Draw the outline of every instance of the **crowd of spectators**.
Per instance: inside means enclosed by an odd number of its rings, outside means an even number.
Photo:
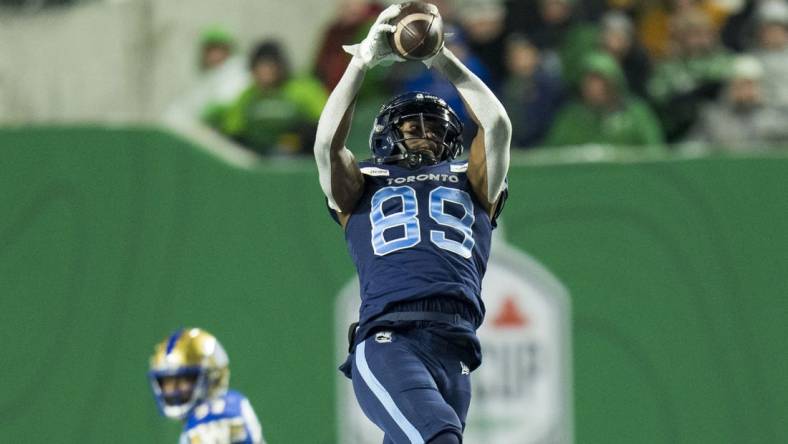
[[[497,93],[511,116],[515,149],[593,144],[616,145],[640,149],[668,149],[683,143],[706,144],[712,149],[745,150],[788,142],[788,44],[788,0],[433,0],[443,15],[447,46]],[[329,91],[336,85],[350,58],[341,47],[361,40],[385,3],[367,0],[338,0],[334,18],[326,25],[310,71],[298,74],[292,71],[281,42],[269,39],[253,47],[244,67],[230,34],[214,29],[206,31],[201,41],[202,82],[196,93],[174,105],[170,112],[201,121],[259,154],[287,156],[310,153],[312,134]],[[370,123],[382,103],[393,94],[415,90],[429,91],[445,98],[461,115],[470,136],[476,129],[452,85],[419,63],[407,62],[370,70],[358,100],[354,122]],[[348,146],[359,153],[366,149],[369,127],[352,128]]]

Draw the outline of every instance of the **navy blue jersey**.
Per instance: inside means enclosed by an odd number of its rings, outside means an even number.
[[[489,256],[491,237],[494,221],[477,201],[466,174],[467,162],[444,162],[414,170],[395,165],[361,162],[359,166],[365,178],[364,191],[347,223],[345,233],[349,251],[358,271],[362,298],[359,322],[363,324],[383,313],[394,304],[439,295],[462,300],[476,309],[478,321],[484,317],[484,306],[481,300],[481,283]]]

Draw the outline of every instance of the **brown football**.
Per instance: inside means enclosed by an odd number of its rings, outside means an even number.
[[[442,48],[444,40],[442,19],[436,6],[427,2],[414,1],[402,4],[401,11],[395,18],[391,19],[389,23],[396,26],[396,30],[389,35],[389,42],[392,50],[405,59],[414,60],[422,60],[434,56]]]

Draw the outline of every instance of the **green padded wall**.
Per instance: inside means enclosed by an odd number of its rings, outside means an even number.
[[[270,444],[335,443],[334,390],[333,297],[354,273],[340,231],[327,216],[314,168],[309,162],[263,164],[247,171],[230,167],[181,140],[153,129],[27,128],[0,130],[0,339],[3,345],[0,391],[0,443],[174,443],[179,426],[158,417],[145,377],[151,347],[178,326],[199,325],[218,335],[230,354],[233,386],[246,393],[257,410]],[[671,159],[583,164],[514,162],[510,176],[511,197],[503,218],[507,239],[543,263],[566,285],[572,295],[576,442],[581,443],[771,443],[788,441],[788,355],[784,343],[788,305],[788,157],[775,155],[746,158]]]

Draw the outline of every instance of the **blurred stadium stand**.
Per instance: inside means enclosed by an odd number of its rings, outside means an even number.
[[[277,1],[231,0],[219,2],[208,0],[173,1],[129,0],[78,2],[67,8],[47,8],[31,14],[19,9],[3,9],[0,15],[0,106],[0,124],[99,122],[115,123],[132,122],[152,122],[158,119],[172,100],[188,89],[196,79],[196,47],[201,30],[217,22],[234,31],[244,52],[262,37],[273,36],[285,41],[294,67],[305,70],[312,60],[322,28],[333,12],[322,0],[302,0],[287,3],[287,8]]]
[[[81,0],[0,0],[0,8],[10,8],[25,11],[23,12],[30,13],[39,11],[42,9],[50,7],[70,6],[80,1]]]

